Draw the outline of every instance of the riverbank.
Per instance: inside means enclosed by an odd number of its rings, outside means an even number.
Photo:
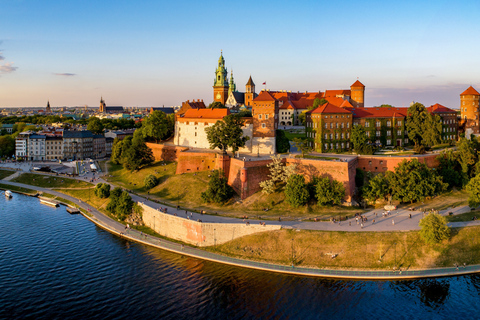
[[[80,200],[60,192],[43,188],[35,188],[38,189],[45,189],[40,191],[47,192],[63,198],[74,203],[86,211],[81,213],[88,219],[101,228],[126,239],[179,254],[196,258],[242,267],[250,268],[272,272],[277,272],[305,276],[311,276],[332,278],[374,280],[378,279],[389,280],[440,277],[462,275],[480,272],[480,265],[469,265],[458,267],[434,268],[430,269],[385,271],[379,270],[352,270],[330,269],[323,269],[308,267],[300,267],[296,265],[286,265],[241,259],[240,258],[224,256],[210,251],[201,250],[187,245],[158,238],[133,229],[126,230],[124,225],[107,217],[95,208]],[[28,186],[17,183],[3,181],[7,184],[15,185],[26,188]]]

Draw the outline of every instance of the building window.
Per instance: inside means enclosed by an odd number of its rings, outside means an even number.
[[[387,145],[391,145],[391,140],[390,139],[386,141]]]
[[[380,131],[376,131],[376,137],[380,137],[381,132]]]
[[[400,136],[401,134],[401,130],[397,130],[397,135]]]
[[[265,119],[268,119],[269,115],[267,113],[265,116]]]
[[[370,131],[367,131],[366,134],[367,137],[370,137]]]
[[[259,119],[262,119],[262,115],[260,113],[258,116]],[[188,123],[187,122],[187,124],[188,124]]]
[[[347,150],[349,147],[349,142],[347,142],[346,144]]]
[[[349,128],[349,123],[347,121],[347,128]]]
[[[387,121],[387,127],[391,127],[391,121]]]
[[[402,121],[400,120],[398,121],[397,122],[397,126],[401,126],[402,125]]]
[[[370,123],[368,122],[366,122],[365,125],[365,127],[370,127]]]
[[[347,132],[347,139],[349,139],[349,132]]]
[[[328,134],[326,134],[324,135],[325,139],[328,139]]]
[[[330,134],[330,139],[333,140],[333,134]]]
[[[381,127],[381,122],[379,121],[376,122],[376,127]]]
[[[330,143],[330,149],[333,149],[333,143]]]
[[[408,144],[408,138],[405,138],[404,142],[405,140],[405,144]]]
[[[339,149],[339,143],[336,143],[336,147],[335,145],[336,149]]]
[[[325,146],[325,150],[328,150],[328,143],[325,143],[324,148]]]
[[[330,128],[333,129],[334,127],[334,123],[330,123]]]
[[[341,148],[344,149],[344,143],[342,141],[341,146]]]
[[[264,123],[262,123],[262,128],[266,128],[266,124]]]
[[[344,139],[344,133],[341,133],[341,139]],[[343,147],[342,146],[342,148],[343,148]]]
[[[342,121],[341,126],[341,128],[344,128],[344,123]]]
[[[387,136],[391,136],[391,130],[387,130]]]
[[[339,137],[339,134],[337,132],[335,135],[336,139],[340,138]]]

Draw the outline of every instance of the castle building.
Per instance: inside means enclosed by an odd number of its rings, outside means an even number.
[[[252,137],[252,144],[253,152],[259,154],[267,154],[276,152],[276,141],[275,143],[276,131],[278,128],[278,120],[277,122],[279,107],[279,101],[267,91],[263,91],[253,100],[252,107],[253,128]]]
[[[464,91],[464,92],[460,94],[460,107],[462,124],[464,128],[467,138],[472,134],[480,134],[479,105],[480,94],[471,86]]]

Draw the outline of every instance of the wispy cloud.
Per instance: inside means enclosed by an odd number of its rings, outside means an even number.
[[[1,61],[5,59],[3,55],[3,52],[0,51],[0,61]]]
[[[67,77],[76,76],[76,74],[74,73],[52,73],[57,76],[62,76]]]
[[[13,66],[13,63],[5,63],[4,65],[0,65],[0,74],[11,73],[17,70],[19,68]]]

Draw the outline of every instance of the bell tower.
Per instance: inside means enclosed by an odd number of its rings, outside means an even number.
[[[223,53],[222,52],[218,62],[218,66],[215,72],[215,78],[213,87],[214,91],[214,101],[221,102],[224,106],[228,97],[229,86],[228,79],[228,74],[227,70],[225,66],[225,61],[223,57]]]
[[[246,85],[245,100],[245,105],[248,106],[252,106],[253,99],[255,98],[255,85],[251,77],[251,75]]]

